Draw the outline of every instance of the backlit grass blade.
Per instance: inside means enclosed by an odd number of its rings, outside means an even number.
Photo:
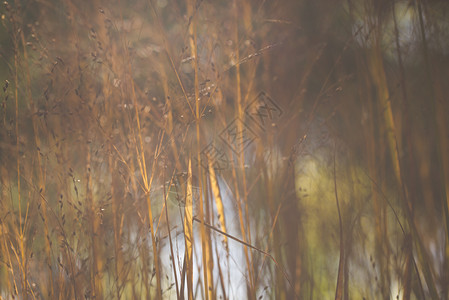
[[[187,282],[188,298],[189,300],[193,299],[193,261],[192,257],[193,237],[192,224],[193,226],[192,203],[192,184],[191,161],[189,158],[188,169],[187,186],[185,211],[184,220],[184,228],[185,244],[186,258],[185,262],[187,269]]]
[[[222,231],[226,233],[226,227],[224,213],[224,209],[220,191],[216,176],[215,171],[212,164],[212,160],[210,159],[209,158],[208,163],[210,181],[215,200],[215,202],[217,209],[218,217]],[[224,241],[227,252],[228,250],[228,243],[227,238],[228,237],[224,236]]]

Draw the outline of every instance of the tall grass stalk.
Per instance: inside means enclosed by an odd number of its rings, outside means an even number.
[[[449,147],[445,80],[448,67],[447,5],[441,1],[336,1],[239,1],[151,0],[119,1],[10,1],[3,3],[0,12],[0,79],[4,88],[0,92],[0,288],[0,299],[391,299],[446,299],[448,295],[449,235]]]

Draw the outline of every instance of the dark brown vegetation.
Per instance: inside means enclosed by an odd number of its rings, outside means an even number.
[[[285,1],[241,0],[222,1],[166,0],[131,1],[11,0],[1,4],[0,78],[3,86],[0,101],[0,299],[332,299],[449,299],[449,98],[449,3],[436,0]]]

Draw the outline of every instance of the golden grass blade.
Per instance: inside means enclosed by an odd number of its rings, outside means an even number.
[[[193,261],[192,257],[193,237],[192,224],[193,226],[192,201],[192,188],[191,163],[191,159],[189,159],[188,168],[187,188],[184,221],[184,229],[186,258],[185,263],[187,267],[187,282],[188,298],[189,300],[193,299]]]
[[[224,209],[220,191],[217,180],[214,168],[213,167],[212,162],[209,158],[208,163],[210,181],[215,200],[215,203],[217,208],[219,223],[220,221],[221,230],[226,233],[227,232],[224,214]],[[229,253],[228,245],[228,241],[226,236],[224,234],[224,241],[227,253],[228,251]]]

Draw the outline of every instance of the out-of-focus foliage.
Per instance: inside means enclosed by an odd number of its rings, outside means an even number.
[[[148,299],[153,298],[222,299],[448,299],[449,273],[449,109],[448,88],[449,68],[448,5],[445,1],[415,0],[308,1],[304,0],[180,1],[157,0],[141,1],[10,0],[2,3],[0,35],[0,123],[0,299]]]

